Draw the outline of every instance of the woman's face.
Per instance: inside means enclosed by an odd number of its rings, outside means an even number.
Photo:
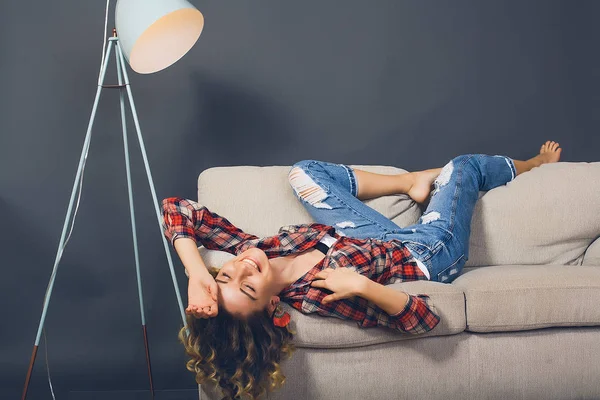
[[[271,313],[279,302],[278,291],[274,286],[274,274],[266,254],[258,248],[250,248],[223,264],[215,280],[219,288],[219,305],[231,313],[244,318],[255,312],[266,309]]]

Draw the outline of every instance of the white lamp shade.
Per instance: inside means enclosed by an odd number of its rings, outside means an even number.
[[[204,24],[204,18],[201,12],[186,0],[118,0],[115,13],[115,21],[117,32],[125,57],[134,71],[144,74],[156,72],[166,68],[177,61],[189,51],[201,34]]]

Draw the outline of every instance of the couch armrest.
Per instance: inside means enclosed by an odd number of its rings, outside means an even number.
[[[593,265],[600,266],[600,237],[593,241],[590,245],[585,252],[583,260],[582,265]]]

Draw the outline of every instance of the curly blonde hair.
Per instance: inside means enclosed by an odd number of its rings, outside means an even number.
[[[287,327],[275,326],[271,317],[265,309],[250,316],[245,320],[228,313],[223,307],[219,307],[218,315],[212,318],[198,319],[190,315],[186,316],[189,332],[188,336],[185,327],[180,328],[178,339],[184,346],[186,354],[191,358],[186,363],[186,368],[195,374],[195,381],[200,384],[211,383],[219,387],[224,395],[223,400],[243,399],[254,400],[266,393],[282,388],[286,378],[281,369],[280,363],[283,354],[289,358],[296,349],[291,342],[295,333]],[[215,278],[220,269],[214,267],[207,268]]]

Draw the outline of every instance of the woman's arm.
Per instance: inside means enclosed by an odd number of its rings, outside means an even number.
[[[311,287],[326,289],[334,293],[329,294],[319,289],[316,293],[309,291],[304,301],[313,306],[319,315],[358,320],[360,327],[383,326],[413,334],[423,333],[431,330],[439,323],[440,319],[428,295],[410,295],[374,281],[347,268],[326,268],[314,276],[315,280],[311,282]],[[366,304],[361,305],[350,298],[357,297]]]
[[[375,304],[391,316],[402,311],[406,308],[409,298],[407,293],[390,288],[364,277],[365,278],[359,288],[357,295]]]
[[[383,323],[381,316],[377,316],[377,325],[382,325],[405,332],[413,334],[418,334],[427,332],[433,329],[439,323],[441,319],[437,312],[428,295],[410,295],[404,292],[396,290],[373,281],[369,280],[369,282],[363,282],[361,291],[357,295],[376,305],[389,315],[387,318],[383,318]]]
[[[327,289],[335,293],[333,293],[322,298],[322,303],[327,304],[331,302],[356,296],[363,298],[373,303],[389,315],[397,314],[405,310],[409,300],[409,295],[403,291],[398,291],[371,280],[367,277],[347,268],[339,268],[335,269],[327,268],[315,274],[310,286]]]
[[[198,250],[196,242],[192,238],[182,237],[174,241],[174,246],[176,251],[186,270],[186,275],[190,278],[190,280],[209,272]]]

